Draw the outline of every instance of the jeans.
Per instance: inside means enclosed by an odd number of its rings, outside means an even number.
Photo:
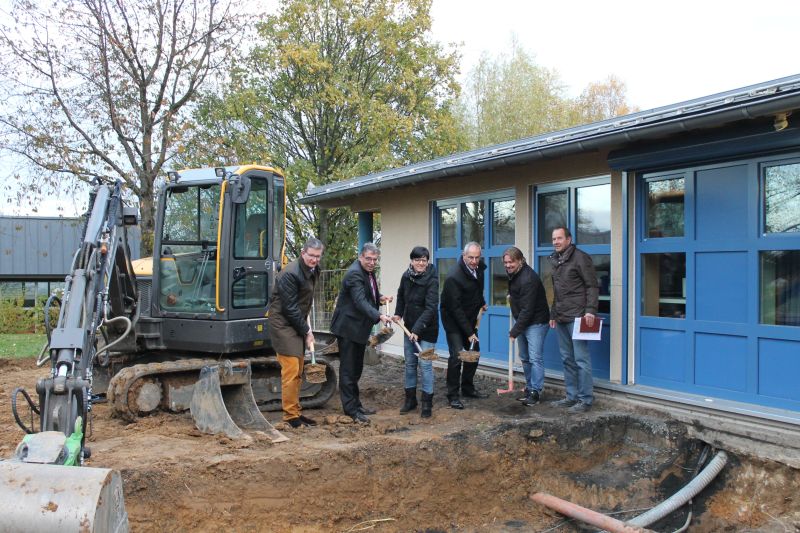
[[[429,394],[433,394],[434,388],[434,377],[432,361],[418,358],[415,347],[408,337],[405,337],[404,344],[405,366],[405,383],[404,387],[407,389],[416,388],[417,384],[417,366],[419,365],[422,376],[422,391]],[[419,340],[419,344],[422,350],[433,348],[435,343]]]
[[[587,405],[591,405],[593,401],[593,388],[591,360],[588,341],[571,339],[574,326],[574,322],[556,322],[560,352],[564,368],[564,378],[567,400],[577,400]]]
[[[527,391],[535,391],[540,392],[543,390],[544,378],[544,371],[543,350],[545,338],[549,329],[549,324],[534,324],[525,329],[517,339],[520,358],[524,372],[526,387]]]

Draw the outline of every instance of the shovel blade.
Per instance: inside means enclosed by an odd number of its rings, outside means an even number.
[[[244,433],[242,429],[265,432],[273,443],[286,441],[289,439],[275,429],[262,415],[255,401],[252,390],[250,378],[251,372],[249,362],[245,361],[230,362],[226,360],[223,364],[206,366],[201,369],[200,378],[194,387],[190,410],[196,426],[200,431],[209,434],[224,434],[230,438],[240,438]]]

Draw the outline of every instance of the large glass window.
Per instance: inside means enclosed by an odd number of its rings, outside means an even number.
[[[483,248],[484,242],[485,201],[472,201],[462,204],[462,247],[468,243],[473,241],[479,243]]]
[[[648,253],[642,255],[643,278],[642,299],[642,315],[675,318],[685,318],[686,310],[686,253]]]
[[[457,239],[457,214],[458,208],[454,206],[454,207],[443,208],[439,209],[439,241],[438,246],[441,248],[449,248],[458,246]]]
[[[800,163],[788,164],[765,167],[764,188],[765,233],[800,232]]]
[[[269,250],[268,225],[268,181],[263,179],[251,179],[251,189],[246,203],[236,205],[234,251],[234,256],[238,259],[246,258],[253,259],[265,259]]]
[[[800,250],[780,250],[776,251],[764,251],[760,253],[760,278],[761,324],[800,326]]]
[[[567,227],[568,201],[568,191],[564,190],[558,192],[542,194],[538,195],[538,206],[537,204],[539,236],[538,243],[541,246],[551,246],[552,242],[552,232],[555,227]]]
[[[549,305],[553,303],[552,264],[548,256],[555,252],[552,243],[552,232],[555,227],[566,227],[571,231],[573,243],[592,257],[599,286],[598,313],[610,314],[610,253],[611,231],[611,185],[607,176],[589,179],[542,187],[536,196],[536,240],[537,244],[533,264],[537,265],[539,275],[543,283]]]
[[[490,294],[490,305],[506,306],[509,287],[509,283],[508,276],[505,270],[502,257],[492,257],[489,264],[490,270],[490,281],[491,285]]]
[[[671,237],[680,237],[684,235],[684,217],[685,181],[683,177],[649,181],[646,186],[646,236],[650,238]]]
[[[515,200],[493,201],[492,220],[492,245],[510,245],[514,244],[515,234]]]
[[[594,186],[577,188],[577,198],[576,202],[577,220],[576,244],[610,244],[611,216],[611,187],[609,183]]]

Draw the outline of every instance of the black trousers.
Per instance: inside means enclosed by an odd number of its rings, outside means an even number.
[[[355,415],[358,409],[362,407],[359,397],[359,392],[358,383],[363,371],[364,353],[366,345],[357,343],[345,338],[337,336],[340,360],[339,375],[339,387],[342,406],[344,413],[350,416]]]
[[[447,332],[446,337],[449,353],[448,365],[446,378],[447,386],[447,396],[448,400],[459,399],[461,392],[468,394],[475,392],[473,380],[478,366],[478,362],[469,363],[461,361],[458,357],[459,351],[469,349],[469,342],[458,332],[453,333]],[[477,342],[473,349],[480,350]]]

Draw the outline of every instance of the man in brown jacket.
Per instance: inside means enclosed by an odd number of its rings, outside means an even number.
[[[564,368],[564,381],[566,392],[566,398],[553,402],[555,406],[568,408],[568,413],[583,413],[590,410],[593,402],[593,384],[590,352],[587,340],[572,339],[572,335],[575,319],[583,317],[590,328],[594,325],[598,308],[599,290],[595,269],[591,257],[573,244],[569,230],[564,227],[556,227],[552,233],[552,241],[555,251],[549,258],[552,264],[553,302],[550,308],[550,327],[555,328],[558,334],[559,347]]]
[[[302,415],[299,396],[303,373],[305,348],[310,346],[315,340],[307,319],[312,304],[314,289],[319,276],[319,264],[324,248],[322,242],[315,238],[310,238],[304,245],[301,252],[301,257],[289,263],[277,276],[269,308],[268,321],[271,341],[281,368],[281,376],[283,420],[293,427],[316,425],[314,420]]]

